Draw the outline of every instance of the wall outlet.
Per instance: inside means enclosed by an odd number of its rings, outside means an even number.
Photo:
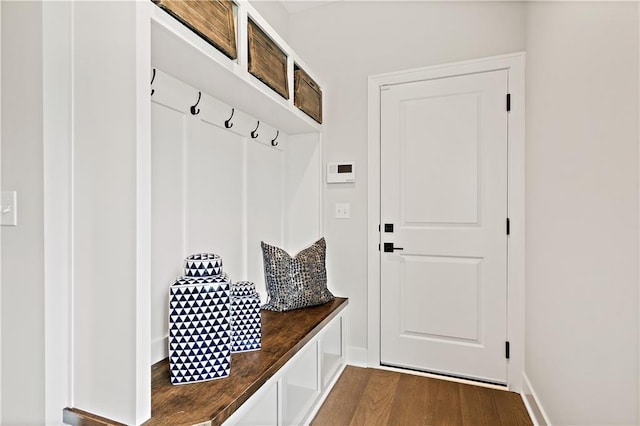
[[[2,191],[0,199],[0,225],[5,226],[17,226],[17,191]]]
[[[349,219],[350,217],[350,203],[336,203],[335,206],[335,218],[342,219]]]

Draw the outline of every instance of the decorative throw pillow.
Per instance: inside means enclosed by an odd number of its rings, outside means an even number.
[[[334,299],[333,295],[327,288],[327,283],[325,262],[326,254],[326,241],[322,238],[311,246],[301,251],[293,258],[283,249],[261,242],[264,264],[265,278],[268,295],[268,302],[261,308],[280,312],[323,304]]]

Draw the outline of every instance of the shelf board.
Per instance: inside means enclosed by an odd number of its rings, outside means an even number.
[[[320,132],[320,125],[294,106],[292,100],[283,98],[250,74],[235,61],[231,60],[160,8],[154,7],[151,20],[151,61],[153,66],[195,88],[289,134],[299,134]]]
[[[329,382],[340,366],[341,364],[342,357],[343,356],[329,353],[323,353],[322,356],[322,365],[323,381],[323,385]]]
[[[299,424],[302,419],[312,405],[319,393],[319,390],[309,388],[295,385],[287,384],[287,388],[286,392],[287,396],[283,414],[283,424],[288,425]]]

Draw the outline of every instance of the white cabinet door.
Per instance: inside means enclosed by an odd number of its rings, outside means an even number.
[[[224,422],[224,426],[233,426],[237,425],[248,426],[276,426],[280,424],[278,421],[278,384],[275,380],[267,383],[246,402],[228,419]]]

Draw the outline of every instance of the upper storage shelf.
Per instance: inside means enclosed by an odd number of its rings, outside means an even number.
[[[233,60],[208,43],[172,16],[156,5],[152,5],[151,22],[151,62],[153,66],[194,87],[216,98],[289,134],[317,133],[321,128],[319,124],[295,106],[293,96],[287,100],[248,72],[248,22],[250,18],[287,56],[287,77],[288,87],[294,87],[294,68],[302,67],[317,82],[317,78],[311,75],[309,69],[288,45],[246,0],[236,0],[237,59]]]

